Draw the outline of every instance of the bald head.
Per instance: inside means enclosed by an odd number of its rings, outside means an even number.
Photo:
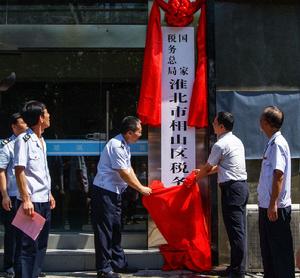
[[[261,114],[261,119],[265,120],[272,128],[280,129],[283,123],[284,119],[284,114],[278,107],[274,106],[267,106],[263,111],[262,116]]]

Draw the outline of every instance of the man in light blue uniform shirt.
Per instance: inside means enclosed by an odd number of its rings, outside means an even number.
[[[17,196],[18,190],[16,182],[14,167],[14,146],[16,138],[18,135],[26,131],[27,127],[26,123],[23,120],[20,113],[14,113],[10,118],[10,125],[14,134],[10,138],[6,139],[1,142],[0,157],[0,189],[2,197],[2,201],[1,216],[5,231],[4,234],[4,247],[3,266],[5,274],[5,277],[14,277],[14,269],[16,242],[16,232],[15,228],[11,223],[16,214],[17,208]]]
[[[116,278],[121,277],[119,273],[125,273],[134,272],[134,270],[129,268],[125,256],[123,249],[121,247],[121,230],[122,194],[128,185],[142,194],[147,195],[151,195],[151,189],[141,184],[137,178],[134,171],[131,166],[131,156],[129,144],[135,143],[140,137],[142,133],[141,123],[139,119],[131,116],[128,116],[122,120],[120,131],[121,133],[109,141],[104,148],[101,154],[97,169],[97,173],[94,180],[94,184],[92,188],[92,198],[91,207],[96,256],[96,262],[97,278]]]
[[[295,278],[293,242],[290,226],[291,216],[291,157],[288,143],[282,135],[280,131],[284,118],[283,112],[278,108],[274,106],[269,106],[264,109],[260,119],[260,125],[262,130],[269,139],[263,155],[261,170],[258,187],[259,225],[260,243],[264,269],[264,278]]]
[[[212,149],[206,164],[201,168],[195,170],[199,179],[211,174],[218,173],[218,181],[221,192],[221,199],[223,219],[229,240],[231,249],[231,254],[230,265],[226,270],[224,274],[231,278],[245,278],[246,240],[246,206],[249,194],[248,190],[246,166],[245,163],[245,152],[243,144],[239,138],[235,136],[232,132],[234,121],[233,115],[228,112],[219,112],[215,118],[213,124],[214,131],[218,138]]]
[[[22,117],[30,128],[24,133],[20,134],[16,140],[14,153],[15,159],[15,172],[19,190],[19,204],[26,215],[31,216],[36,212],[44,217],[46,221],[37,239],[33,240],[19,229],[17,235],[16,264],[15,270],[16,278],[37,278],[40,274],[42,265],[46,252],[50,227],[51,211],[55,206],[55,201],[51,193],[51,181],[48,168],[46,149],[46,144],[42,136],[44,130],[50,126],[50,115],[47,110],[46,106],[42,103],[37,101],[29,101],[24,106],[21,113]]]

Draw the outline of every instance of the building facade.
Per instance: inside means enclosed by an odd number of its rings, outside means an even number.
[[[25,100],[36,99],[45,102],[51,114],[51,127],[45,132],[49,153],[49,163],[52,179],[52,190],[57,200],[57,207],[53,214],[52,233],[91,233],[89,206],[89,193],[101,149],[107,139],[115,135],[121,119],[127,115],[135,115],[140,89],[146,31],[151,1],[144,0],[68,1],[14,0],[4,1],[0,2],[0,73],[2,78],[14,71],[17,75],[17,82],[9,91],[0,93],[0,138],[9,137],[8,116],[19,109]],[[299,51],[300,7],[296,0],[263,0],[259,1],[241,0],[207,0],[208,8],[207,36],[210,122],[219,109],[233,110],[237,119],[236,132],[245,143],[251,196],[249,203],[256,203],[256,187],[259,176],[262,147],[259,130],[258,111],[266,104],[278,104],[288,112],[286,127],[293,154],[293,203],[300,203],[299,180],[299,160],[300,148],[297,142],[300,130],[298,102],[300,94]],[[158,132],[145,126],[142,139],[133,149],[133,165],[140,180],[146,184],[149,176],[159,178],[157,160],[160,152],[155,148]],[[211,222],[212,245],[215,264],[226,261],[228,257],[227,247],[218,206],[219,202],[216,180],[211,178],[203,188],[204,196]],[[131,233],[143,238],[137,248],[146,249],[148,245],[148,219],[138,194],[128,189],[124,197],[124,234]],[[210,127],[197,132],[197,164],[205,162],[210,147],[215,140]],[[250,133],[256,136],[245,136]]]

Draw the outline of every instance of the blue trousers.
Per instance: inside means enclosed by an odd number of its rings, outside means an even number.
[[[228,181],[230,182],[220,183],[221,193],[222,213],[225,226],[230,244],[231,251],[230,268],[231,275],[235,277],[241,277],[245,274],[246,252],[246,206],[248,199],[249,194],[248,185],[246,181]]]
[[[46,220],[44,226],[36,240],[32,239],[20,230],[17,230],[17,243],[16,254],[15,277],[18,278],[37,278],[41,270],[42,266],[46,252],[48,241],[50,227],[51,217],[50,202],[46,202],[44,203],[33,203],[35,212],[36,212],[43,216]],[[22,202],[18,201],[20,206]]]
[[[284,208],[278,208],[278,217],[277,221],[273,222],[269,221],[266,208],[259,208],[259,224],[260,244],[264,270],[264,278],[294,278],[295,276],[294,254],[293,247],[293,241],[290,227],[291,215],[291,206]]]
[[[96,258],[96,266],[97,272],[104,272],[115,271],[123,268],[127,266],[127,263],[123,249],[121,247],[121,215],[122,211],[121,207],[122,203],[121,199],[121,195],[115,193],[95,186],[92,186],[92,200],[91,204],[92,220],[94,235]]]
[[[4,227],[4,257],[3,266],[5,273],[6,271],[13,272],[14,270],[13,268],[15,260],[16,240],[16,229],[11,223],[15,216],[17,211],[18,206],[17,205],[17,198],[15,197],[10,197],[12,205],[12,207],[10,211],[6,211],[1,206],[1,216]]]

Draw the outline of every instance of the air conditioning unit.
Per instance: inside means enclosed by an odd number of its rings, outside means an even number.
[[[260,248],[259,236],[258,219],[258,205],[247,205],[247,225],[246,229],[247,237],[247,247],[246,268],[247,272],[258,272],[263,270],[261,255]],[[298,248],[300,248],[300,204],[292,204],[292,214],[291,227],[293,238],[294,249],[295,255]]]

